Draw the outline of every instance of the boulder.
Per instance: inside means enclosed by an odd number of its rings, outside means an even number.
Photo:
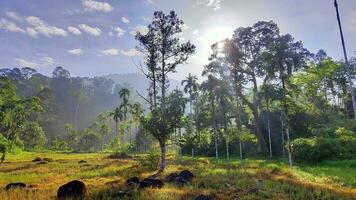
[[[39,162],[43,160],[39,157],[37,157],[31,161],[35,162]]]
[[[180,176],[179,176],[175,178],[174,183],[178,186],[182,186],[188,182],[189,181],[184,178]]]
[[[184,170],[180,172],[179,175],[181,177],[187,180],[187,181],[191,181],[192,180],[194,176],[193,173],[187,170]]]
[[[125,183],[127,187],[135,187],[139,186],[140,182],[140,181],[138,177],[132,177],[128,179],[127,179]]]
[[[8,183],[10,184],[6,185],[5,190],[16,189],[22,189],[26,187],[26,184],[24,183],[19,182],[15,183]]]
[[[140,182],[139,187],[139,188],[143,189],[141,188],[148,188],[146,187],[153,188],[161,188],[165,185],[164,184],[161,180],[157,179],[149,178],[148,178],[144,179],[144,180]]]
[[[72,198],[82,198],[86,196],[87,194],[87,189],[84,183],[80,181],[76,180],[73,180],[64,185],[60,186],[57,192],[57,196],[59,199]]]
[[[88,162],[84,160],[80,160],[79,162],[78,160],[78,164],[83,164]]]
[[[166,182],[174,182],[175,180],[179,175],[176,173],[171,173],[165,177],[164,180]]]

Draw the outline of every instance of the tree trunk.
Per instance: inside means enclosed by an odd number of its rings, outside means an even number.
[[[230,158],[229,149],[228,139],[226,138],[225,142],[226,146],[226,152],[227,160],[231,159]]]
[[[283,77],[282,79],[283,97],[283,103],[285,119],[286,134],[287,138],[287,142],[288,158],[289,164],[291,167],[293,163],[292,162],[291,147],[290,140],[289,125],[288,108],[286,97],[286,90],[285,81]]]
[[[241,138],[239,141],[239,148],[240,160],[244,159],[243,158],[242,145]]]
[[[161,140],[159,141],[161,153],[161,158],[160,162],[159,169],[158,173],[163,172],[166,166],[166,144],[164,140]]]
[[[281,136],[282,140],[282,154],[284,158],[285,156],[285,145],[284,132],[284,128],[283,119],[281,116],[281,134],[282,138]]]
[[[267,99],[267,122],[268,130],[269,146],[269,155],[271,159],[273,155],[272,152],[272,143],[271,136],[270,121],[270,116],[269,103]]]
[[[214,129],[215,143],[215,151],[216,159],[218,159],[218,140],[216,131]]]
[[[193,159],[194,157],[194,148],[192,148],[192,153],[191,151],[192,157]]]
[[[334,4],[336,11],[337,18],[341,39],[343,50],[344,58],[345,60],[347,77],[349,84],[350,93],[352,101],[353,110],[354,116],[355,121],[356,119],[356,101],[353,86],[352,77],[352,69],[349,64],[346,50],[346,46],[344,40],[343,32],[341,24],[341,19],[340,19],[338,7],[337,0],[334,0]]]

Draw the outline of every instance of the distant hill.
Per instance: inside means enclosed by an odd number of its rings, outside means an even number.
[[[147,94],[147,89],[149,86],[149,81],[143,74],[137,73],[129,73],[127,74],[111,74],[102,76],[102,77],[113,80],[114,82],[123,86],[131,87],[132,88],[138,91],[143,94]],[[169,90],[173,90],[174,89],[178,86],[179,90],[181,87],[180,81],[172,79],[168,79],[170,84]]]

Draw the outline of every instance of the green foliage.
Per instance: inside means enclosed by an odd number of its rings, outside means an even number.
[[[52,150],[59,151],[68,151],[69,149],[68,144],[58,136],[57,135],[53,141],[51,146]]]
[[[143,168],[144,169],[149,170],[153,170],[151,171],[156,170],[160,160],[160,155],[158,150],[154,149],[150,151],[148,155],[144,156],[139,159],[139,166]]]
[[[292,142],[292,149],[295,160],[301,162],[311,162],[315,163],[330,159],[341,159],[350,158],[356,155],[356,137],[354,133],[346,128],[341,127],[336,129],[333,135],[329,134],[316,136],[311,138],[298,138]]]
[[[24,127],[20,136],[20,137],[24,144],[24,148],[27,150],[31,150],[35,148],[37,146],[43,146],[46,144],[47,140],[46,136],[41,126],[36,122],[28,122],[24,124]]]

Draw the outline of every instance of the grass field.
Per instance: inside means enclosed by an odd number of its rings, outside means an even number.
[[[131,199],[193,199],[200,194],[209,194],[218,199],[276,199],[280,200],[287,199],[298,199],[302,200],[313,199],[356,199],[356,160],[340,161],[330,161],[317,165],[300,165],[290,168],[284,164],[283,160],[278,161],[260,160],[245,160],[241,162],[237,160],[228,161],[203,158],[190,159],[185,157],[177,161],[173,156],[169,156],[167,169],[160,179],[171,172],[186,169],[191,170],[195,176],[193,182],[182,187],[178,187],[172,184],[167,184],[161,189],[148,189],[133,191]],[[24,199],[55,199],[58,187],[71,180],[77,179],[82,181],[89,187],[89,195],[87,199],[114,199],[113,191],[125,189],[125,180],[132,176],[138,176],[143,179],[154,172],[143,169],[138,162],[144,155],[135,156],[131,159],[107,159],[108,154],[101,154],[97,153],[87,154],[41,153],[26,153],[8,155],[6,163],[0,164],[0,187],[4,187],[11,182],[23,182],[31,187],[24,190],[0,190],[0,199],[9,199],[13,200]],[[257,186],[257,179],[263,179],[264,187],[258,194],[244,194],[245,189]],[[31,161],[36,157],[51,157],[54,161],[47,164],[38,164]],[[86,160],[87,164],[78,164],[78,160]]]

